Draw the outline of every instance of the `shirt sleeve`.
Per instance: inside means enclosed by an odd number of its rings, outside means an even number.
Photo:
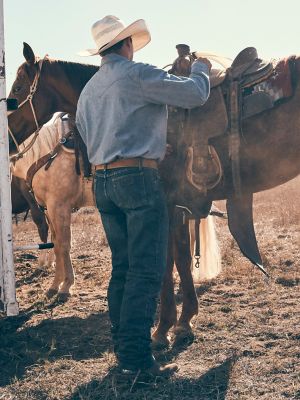
[[[144,64],[140,71],[140,81],[143,94],[146,101],[158,104],[165,104],[189,109],[203,105],[207,100],[210,93],[209,70],[207,66],[199,61],[195,61],[192,65],[190,77],[181,77],[170,74],[163,70],[151,65]]]

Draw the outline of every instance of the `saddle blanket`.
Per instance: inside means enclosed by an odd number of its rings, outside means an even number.
[[[281,99],[287,98],[293,96],[293,90],[292,83],[291,72],[289,64],[290,58],[286,58],[278,61],[276,60],[273,61],[274,71],[272,75],[266,80],[258,84],[254,85],[252,93],[264,92],[268,94],[272,99],[274,103]]]

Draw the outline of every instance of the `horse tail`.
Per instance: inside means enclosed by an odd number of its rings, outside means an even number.
[[[191,243],[192,264],[192,271],[195,284],[205,279],[211,279],[215,277],[220,273],[222,268],[221,263],[221,255],[216,234],[214,219],[214,217],[209,215],[206,219],[201,219],[199,230],[200,238],[200,249],[201,255],[200,262],[200,266],[198,269],[195,264],[195,260],[193,256],[194,252],[193,250],[194,246],[195,224],[190,224]],[[191,225],[193,225],[192,230]]]

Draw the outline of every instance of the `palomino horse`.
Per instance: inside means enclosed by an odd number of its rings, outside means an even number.
[[[299,132],[300,120],[300,115],[298,111],[300,104],[300,86],[298,82],[300,75],[300,58],[294,58],[294,93],[290,100],[283,102],[272,109],[248,119],[243,124],[243,136],[240,149],[240,166],[243,195],[239,200],[234,197],[232,178],[229,172],[231,168],[228,153],[228,137],[224,135],[216,136],[212,141],[219,155],[226,178],[218,185],[207,192],[206,201],[227,199],[227,204],[229,220],[229,228],[231,219],[235,214],[235,204],[245,205],[245,209],[251,208],[253,193],[271,188],[281,184],[297,176],[300,171],[300,136]],[[53,61],[46,59],[37,61],[31,47],[25,44],[23,52],[26,62],[19,67],[16,80],[12,88],[10,96],[18,99],[19,103],[26,102],[9,117],[9,125],[16,142],[21,143],[49,119],[54,112],[61,110],[75,114],[78,97],[86,82],[98,71],[98,67],[60,61]],[[198,208],[203,201],[203,196],[199,195],[198,191],[188,183],[185,174],[184,162],[186,157],[186,147],[177,146],[177,152],[181,156],[172,160],[172,155],[168,161],[170,172],[165,174],[172,184],[168,185],[174,199],[175,204],[186,204],[193,208]],[[189,324],[192,316],[197,313],[197,302],[189,267],[191,259],[189,248],[188,229],[186,224],[181,226],[180,238],[185,237],[185,241],[180,242],[180,267],[185,273],[185,279],[182,283],[183,292],[187,294],[187,305],[178,323],[190,332]],[[161,298],[162,302],[161,307],[165,312],[154,335],[157,340],[167,343],[167,330],[176,323],[176,310],[173,292],[171,260],[164,282]],[[16,150],[15,142],[10,140],[11,150]],[[176,142],[176,136],[170,136],[170,141]],[[28,97],[30,89],[34,89],[34,94]],[[215,88],[210,95],[214,96]],[[174,164],[177,168],[174,175]],[[182,190],[177,190],[180,184]]]
[[[86,206],[95,206],[93,197],[91,180],[84,179],[83,175],[76,172],[75,167],[75,151],[62,146],[47,170],[43,165],[34,175],[32,181],[33,192],[38,203],[44,207],[50,226],[56,259],[56,270],[54,279],[47,293],[50,298],[59,292],[59,297],[64,300],[69,294],[69,290],[74,282],[74,274],[70,257],[71,237],[71,215],[72,209],[77,209]],[[14,175],[26,180],[31,166],[54,149],[62,137],[71,130],[68,119],[57,116],[53,124],[42,127],[40,134],[33,145],[24,155],[21,159],[15,162],[13,169]],[[212,271],[209,266],[213,264],[210,253],[215,247],[214,227],[211,220],[207,219],[200,224],[202,243],[204,250],[201,266],[202,278],[210,278],[216,275],[216,271]],[[24,142],[23,147],[27,146],[31,139],[31,137]],[[209,241],[212,236],[213,241]]]
[[[94,206],[91,181],[84,181],[82,177],[75,172],[75,157],[74,150],[61,146],[61,150],[51,164],[51,168],[48,170],[44,167],[39,169],[34,175],[32,182],[32,187],[36,201],[41,206],[45,208],[45,212],[50,227],[51,235],[54,245],[54,250],[56,262],[56,270],[54,279],[47,293],[50,298],[59,291],[62,299],[69,294],[69,290],[74,281],[74,274],[71,262],[70,254],[71,242],[71,232],[70,227],[72,210],[77,209],[83,206]],[[66,131],[63,129],[69,129],[68,125],[68,121],[64,122],[58,116],[52,125],[45,126],[41,129],[42,133],[37,139],[34,144],[24,155],[21,159],[15,162],[12,168],[13,175],[26,181],[29,168],[36,162],[53,150]],[[25,147],[30,140],[29,139],[23,143]]]

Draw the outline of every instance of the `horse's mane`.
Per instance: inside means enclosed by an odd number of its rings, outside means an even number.
[[[93,74],[94,75],[98,70],[99,66],[95,65],[79,63],[60,60],[52,59],[48,59],[50,65],[56,65],[61,66],[64,71],[68,77],[76,77],[77,81],[79,79],[85,82],[89,80]]]

